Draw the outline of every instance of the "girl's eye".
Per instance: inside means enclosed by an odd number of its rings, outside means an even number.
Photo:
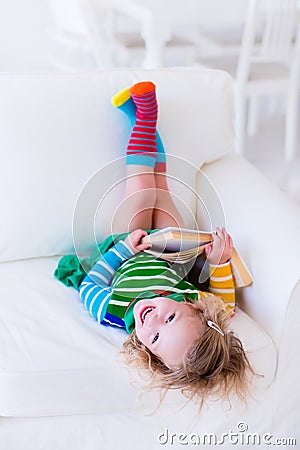
[[[152,344],[156,342],[157,341],[159,337],[159,333],[157,333],[154,337],[152,343]]]
[[[169,317],[166,322],[167,323],[171,322],[175,317],[175,314],[173,314],[170,316]]]

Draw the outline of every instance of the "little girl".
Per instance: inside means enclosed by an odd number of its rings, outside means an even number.
[[[164,388],[179,388],[190,398],[199,397],[201,404],[207,395],[213,395],[219,398],[227,398],[232,390],[244,399],[247,390],[248,375],[253,373],[240,341],[228,328],[229,317],[233,315],[235,306],[235,291],[230,262],[233,246],[231,236],[223,229],[217,228],[212,243],[204,247],[210,268],[209,293],[200,291],[194,286],[183,279],[169,263],[143,252],[150,245],[142,243],[142,238],[147,235],[146,229],[155,229],[170,226],[183,227],[184,223],[169,193],[166,177],[166,158],[162,142],[156,129],[157,121],[157,105],[155,85],[150,82],[141,82],[113,96],[112,104],[127,114],[133,126],[126,153],[127,173],[125,199],[119,210],[113,227],[115,231],[130,231],[127,237],[110,248],[96,263],[82,281],[79,290],[82,302],[92,316],[101,324],[124,328],[129,334],[123,345],[123,351],[128,362],[150,370],[154,382]]]

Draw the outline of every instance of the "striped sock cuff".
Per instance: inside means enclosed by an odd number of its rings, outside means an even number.
[[[150,92],[140,95],[131,95],[133,101],[136,107],[136,121],[131,133],[127,148],[127,164],[136,164],[148,166],[154,168],[156,161],[157,144],[156,137],[157,109],[157,105],[155,91],[155,89]]]

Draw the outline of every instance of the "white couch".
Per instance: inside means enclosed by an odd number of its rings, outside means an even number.
[[[0,74],[0,131],[1,153],[0,201],[1,219],[0,252],[0,450],[46,450],[71,448],[75,450],[181,448],[194,434],[215,433],[218,438],[231,430],[238,433],[238,440],[248,433],[259,433],[262,449],[265,432],[274,435],[264,439],[299,438],[299,376],[300,360],[298,348],[300,315],[299,286],[300,212],[248,162],[232,152],[234,143],[232,86],[230,78],[221,71],[175,69],[148,71],[132,70],[71,74]],[[75,290],[65,287],[52,276],[60,256],[75,251],[84,256],[110,231],[111,219],[121,199],[125,175],[124,148],[129,131],[129,124],[124,115],[111,106],[110,98],[118,90],[141,79],[152,79],[157,85],[159,104],[159,128],[167,150],[171,190],[189,225],[207,228],[225,224],[233,236],[236,246],[253,274],[254,284],[238,294],[240,307],[231,325],[243,341],[256,371],[265,377],[255,379],[253,396],[246,407],[234,400],[231,409],[221,402],[209,402],[199,416],[193,403],[187,404],[179,392],[170,392],[161,407],[151,415],[158,402],[158,392],[149,392],[140,398],[140,391],[129,381],[138,377],[116,357],[125,333],[98,325],[84,309]],[[175,436],[164,444],[166,429]],[[233,444],[227,439],[221,448],[231,448]],[[243,432],[241,421],[249,428]]]

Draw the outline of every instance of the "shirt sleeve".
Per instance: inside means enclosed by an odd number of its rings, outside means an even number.
[[[230,261],[223,264],[218,265],[214,265],[210,264],[210,280],[209,291],[215,295],[221,297],[224,302],[226,310],[232,317],[233,313],[234,315],[236,298],[235,293],[235,288]]]
[[[83,280],[79,288],[79,294],[84,305],[89,312],[91,316],[95,318],[99,323],[103,320],[109,302],[112,294],[112,288],[111,286],[114,275],[117,269],[128,259],[134,255],[124,241],[120,241],[105,253],[92,268]]]

